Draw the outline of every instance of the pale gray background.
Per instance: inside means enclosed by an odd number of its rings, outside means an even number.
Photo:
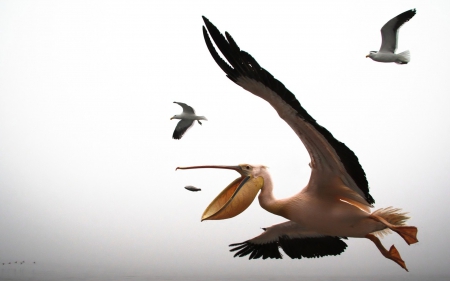
[[[307,183],[309,176],[309,158],[300,140],[267,103],[229,81],[210,56],[203,39],[201,15],[206,15],[222,32],[229,31],[239,45],[292,91],[310,114],[355,152],[366,172],[377,207],[395,206],[411,213],[409,224],[419,227],[419,244],[408,246],[397,234],[381,240],[387,248],[394,242],[413,274],[447,274],[450,257],[448,213],[450,169],[449,99],[450,1],[102,1],[0,1],[0,262],[22,260],[73,266],[95,266],[109,272],[118,271],[138,274],[226,276],[252,274],[263,274],[273,276],[315,274],[343,275],[354,274],[403,276],[407,273],[392,261],[385,259],[371,242],[365,239],[349,239],[349,247],[341,256],[307,260],[259,260],[235,259],[228,251],[228,244],[243,241],[258,235],[262,228],[285,220],[264,211],[255,201],[246,212],[231,220],[200,222],[201,213],[221,189],[238,176],[235,172],[220,170],[175,171],[175,167],[184,165],[258,163],[269,166],[274,180],[276,197],[286,197],[296,193]],[[365,58],[369,51],[378,49],[381,43],[380,28],[389,19],[411,8],[417,8],[417,15],[400,30],[399,51],[410,50],[412,59],[409,65],[381,64]],[[186,102],[210,120],[196,125],[179,141],[170,138],[177,121],[168,119],[182,109],[172,101]],[[183,189],[187,184],[203,188],[200,193],[192,193]]]

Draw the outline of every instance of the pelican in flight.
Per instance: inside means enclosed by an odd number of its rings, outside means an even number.
[[[205,210],[201,220],[220,220],[234,217],[244,211],[259,193],[258,199],[262,208],[269,212],[287,219],[288,221],[265,228],[262,234],[246,241],[230,245],[236,256],[241,257],[249,255],[249,259],[282,258],[279,247],[292,259],[313,258],[341,254],[347,246],[344,240],[350,237],[371,239],[384,257],[392,260],[407,270],[405,263],[394,245],[387,251],[378,238],[392,230],[400,235],[409,244],[416,243],[417,227],[404,225],[408,217],[398,209],[390,207],[377,210],[371,214],[370,209],[375,202],[369,191],[368,183],[364,172],[355,154],[343,143],[334,138],[330,132],[319,124],[310,116],[291,92],[279,81],[263,68],[246,51],[241,51],[229,33],[225,33],[226,39],[207,18],[203,17],[205,24],[203,33],[206,44],[213,58],[229,79],[246,90],[269,102],[283,120],[293,129],[305,146],[310,156],[311,175],[308,184],[297,194],[289,198],[279,199],[275,198],[272,191],[274,186],[267,167],[260,165],[243,164],[235,166],[215,166],[211,165],[201,166],[179,167],[176,169],[216,168],[236,170],[240,176],[224,189]],[[221,58],[212,43],[209,34],[215,44],[228,62]]]
[[[173,139],[181,139],[181,138],[184,134],[193,124],[195,120],[201,125],[203,124],[199,121],[202,120],[208,120],[203,116],[199,116],[195,115],[195,112],[193,108],[184,103],[178,102],[173,102],[177,104],[178,104],[183,108],[183,112],[179,115],[175,115],[169,120],[176,119],[181,119],[178,123],[174,131],[173,135]]]
[[[412,18],[416,13],[416,9],[412,9],[398,15],[390,20],[382,27],[381,31],[382,39],[382,43],[379,51],[372,51],[366,56],[377,62],[394,62],[398,64],[407,64],[410,60],[410,54],[409,50],[403,52],[398,54],[394,54],[397,48],[398,37],[398,33],[401,26]]]

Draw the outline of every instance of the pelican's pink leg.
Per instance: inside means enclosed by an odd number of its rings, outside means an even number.
[[[371,240],[375,244],[382,254],[384,256],[387,258],[392,260],[398,264],[407,271],[409,271],[408,270],[405,263],[402,259],[398,251],[395,247],[396,246],[392,245],[389,251],[386,250],[380,241],[376,236],[371,234],[367,234],[365,237]]]
[[[408,245],[413,244],[418,242],[417,236],[417,232],[418,232],[417,228],[413,226],[397,226],[392,224],[388,222],[383,218],[379,216],[371,214],[369,217],[385,225],[390,229],[396,232],[406,241]]]

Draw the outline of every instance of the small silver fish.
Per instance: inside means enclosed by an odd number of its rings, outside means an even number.
[[[193,186],[187,186],[184,188],[190,191],[196,192],[197,191],[201,191],[201,189]]]

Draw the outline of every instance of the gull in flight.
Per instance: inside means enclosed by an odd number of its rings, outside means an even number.
[[[379,51],[372,51],[366,56],[377,62],[394,62],[398,64],[407,64],[410,60],[410,54],[409,50],[403,52],[398,54],[394,54],[397,48],[398,37],[398,33],[401,26],[412,18],[416,13],[416,9],[412,9],[404,12],[393,18],[384,25],[381,30],[382,39],[382,43]]]
[[[181,138],[185,133],[193,124],[196,119],[201,126],[203,124],[199,121],[202,120],[208,120],[203,116],[199,116],[195,115],[195,112],[193,108],[184,103],[178,102],[173,102],[177,104],[178,104],[183,108],[183,112],[179,115],[175,115],[170,119],[181,119],[178,123],[173,133],[173,139],[181,139]]]
[[[348,247],[344,241],[349,237],[364,238],[372,241],[384,257],[388,258],[407,270],[405,263],[396,248],[392,245],[387,251],[378,238],[392,231],[398,233],[409,244],[417,243],[417,227],[404,225],[409,217],[399,209],[390,207],[384,208],[371,212],[375,201],[369,192],[369,188],[365,173],[355,153],[344,144],[336,139],[327,129],[320,125],[316,121],[301,105],[294,95],[278,80],[258,64],[251,55],[240,49],[229,33],[222,34],[207,18],[203,17],[205,24],[203,32],[207,47],[214,60],[225,73],[229,79],[246,90],[268,102],[297,135],[310,155],[311,174],[308,184],[298,193],[288,198],[276,199],[273,194],[274,184],[267,167],[263,165],[242,164],[234,166],[222,166],[210,165],[182,167],[176,169],[218,168],[235,170],[241,175],[226,187],[210,204],[203,213],[201,220],[219,220],[231,218],[238,215],[247,209],[257,195],[261,207],[269,212],[287,219],[287,221],[264,228],[261,234],[243,242],[230,245],[235,257],[249,256],[249,259],[267,258],[276,259],[282,258],[279,248],[292,259],[313,258],[340,254]],[[243,141],[243,145],[252,150],[251,141]],[[247,125],[249,116],[242,116],[242,123]],[[211,40],[210,36],[221,53],[225,59],[219,55]],[[271,132],[262,132],[257,138],[263,138]]]

